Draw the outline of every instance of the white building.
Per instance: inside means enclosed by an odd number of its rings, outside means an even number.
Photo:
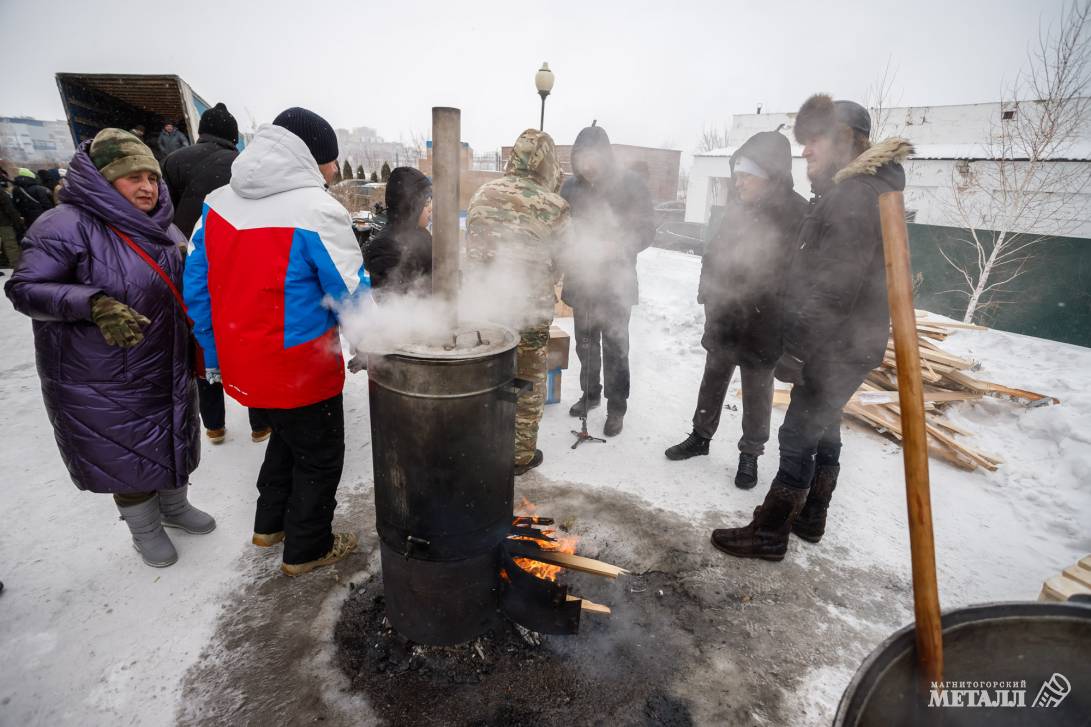
[[[1033,114],[1037,107],[1034,101],[1014,104],[993,103],[947,106],[890,108],[875,124],[877,128],[872,138],[903,136],[914,144],[916,151],[906,166],[907,178],[905,201],[912,221],[921,224],[951,227],[968,227],[954,210],[955,191],[963,180],[989,177],[998,157],[995,144],[991,143],[1003,123],[1012,123],[1019,114]],[[801,148],[791,136],[795,113],[735,115],[727,139],[728,147],[695,155],[690,176],[685,221],[707,224],[713,206],[723,204],[730,179],[729,158],[749,137],[760,131],[779,130],[789,138],[792,148],[795,189],[806,198],[811,197]],[[1045,218],[1034,222],[1031,229],[1016,230],[1021,232],[1091,239],[1091,184],[1081,188],[1063,191],[1064,204]],[[1049,164],[1063,165],[1066,171],[1091,163],[1091,124],[1078,138],[1051,153]],[[988,220],[980,220],[974,224],[988,227]]]
[[[24,117],[0,117],[0,158],[5,158],[18,166],[53,166],[57,164],[66,165],[75,152],[69,128],[65,121],[45,121]]]

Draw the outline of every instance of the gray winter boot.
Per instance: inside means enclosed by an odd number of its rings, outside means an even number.
[[[117,505],[121,518],[129,527],[135,548],[141,555],[146,564],[153,567],[168,567],[177,561],[177,553],[170,539],[163,528],[160,516],[158,498],[153,497],[141,503],[127,506]]]
[[[192,506],[188,501],[188,485],[178,489],[168,490],[162,490],[158,492],[159,509],[162,517],[162,526],[178,528],[192,534],[207,534],[216,528],[216,522],[212,516]]]

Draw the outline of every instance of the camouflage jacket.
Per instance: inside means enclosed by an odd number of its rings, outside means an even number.
[[[554,286],[560,274],[557,258],[562,251],[570,220],[568,204],[558,193],[562,173],[552,139],[543,132],[527,129],[517,140],[503,177],[483,185],[470,200],[467,216],[467,261],[464,287],[472,286],[462,298],[478,298],[483,304],[472,314],[522,330],[552,322],[555,298]],[[474,288],[482,294],[475,297]]]

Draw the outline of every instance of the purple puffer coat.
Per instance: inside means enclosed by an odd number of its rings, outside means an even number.
[[[33,319],[37,364],[46,408],[63,459],[76,486],[86,491],[118,493],[151,491],[183,487],[200,460],[200,436],[195,383],[189,364],[188,327],[170,290],[157,273],[106,226],[113,225],[139,244],[181,288],[183,275],[182,235],[171,223],[173,209],[166,186],[160,181],[158,207],[146,215],[119,194],[98,171],[88,155],[89,142],[83,143],[72,160],[58,207],[42,215],[24,236],[22,259],[4,290],[16,309]],[[90,298],[101,291],[151,319],[142,342],[129,350],[109,345],[91,319]]]

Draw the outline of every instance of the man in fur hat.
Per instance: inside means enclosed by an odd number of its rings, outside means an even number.
[[[827,510],[839,473],[841,410],[871,370],[881,363],[888,338],[889,320],[878,196],[884,192],[904,190],[905,176],[901,163],[913,150],[907,140],[894,138],[872,145],[869,141],[871,126],[869,112],[861,105],[820,94],[807,99],[797,115],[793,132],[803,151],[815,198],[799,229],[798,248],[787,276],[784,290],[783,353],[776,365],[776,378],[794,384],[789,408],[779,434],[780,468],[762,505],[756,509],[752,522],[744,527],[714,530],[711,538],[715,547],[731,555],[777,561],[784,558],[790,533],[817,543],[824,533]]]

